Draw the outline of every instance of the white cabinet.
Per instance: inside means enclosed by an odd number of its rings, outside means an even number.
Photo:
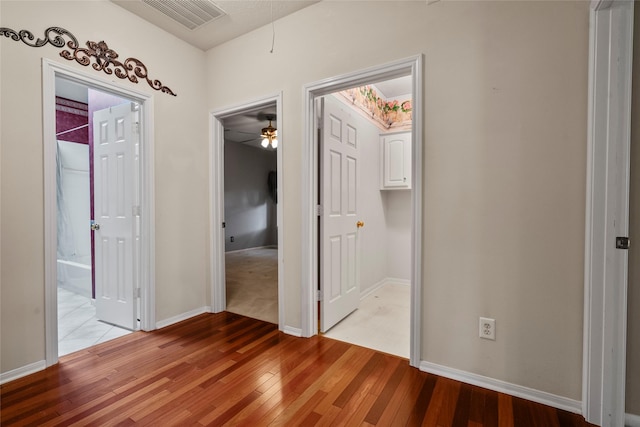
[[[381,180],[381,189],[411,189],[411,132],[401,132],[403,133],[385,134],[380,135]]]

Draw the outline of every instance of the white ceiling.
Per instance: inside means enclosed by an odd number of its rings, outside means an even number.
[[[387,100],[394,99],[407,95],[411,95],[411,76],[406,76],[398,78],[379,82],[373,84],[378,91],[380,95]]]
[[[205,51],[232,39],[261,27],[292,13],[318,2],[318,0],[222,0],[213,2],[216,7],[222,10],[225,14],[192,30],[141,0],[110,0],[114,3],[172,34],[188,43]],[[212,0],[181,0],[180,3],[187,5],[191,2],[196,8],[199,2]],[[175,0],[163,0],[156,3],[175,4]]]

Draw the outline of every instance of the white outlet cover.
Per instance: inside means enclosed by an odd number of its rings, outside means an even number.
[[[490,318],[480,317],[479,320],[479,334],[480,338],[491,340],[496,340],[495,325],[495,319]]]

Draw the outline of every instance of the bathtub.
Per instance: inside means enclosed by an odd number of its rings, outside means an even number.
[[[91,265],[79,262],[57,259],[57,274],[58,286],[69,291],[91,298],[92,294]]]

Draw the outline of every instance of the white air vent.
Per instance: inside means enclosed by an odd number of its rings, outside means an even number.
[[[225,15],[225,12],[209,0],[141,0],[146,4],[157,10],[191,30]]]

